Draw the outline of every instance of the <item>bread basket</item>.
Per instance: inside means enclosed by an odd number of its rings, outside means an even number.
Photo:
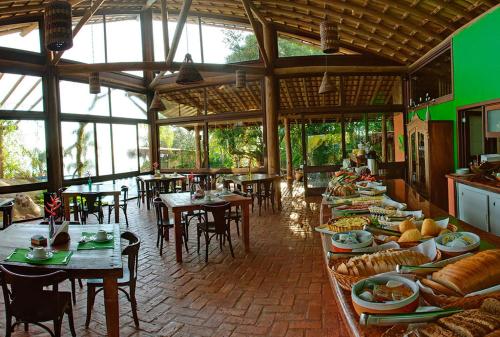
[[[440,295],[436,295],[428,293],[421,291],[421,295],[428,304],[433,306],[437,306],[443,308],[458,308],[469,309],[478,308],[485,299],[490,298],[494,298],[500,301],[500,291],[495,292],[483,295],[472,296],[466,297],[461,297]]]
[[[351,291],[353,285],[359,281],[371,277],[375,275],[368,275],[360,276],[343,274],[336,272],[338,266],[343,263],[350,259],[338,259],[330,263],[330,269],[329,267],[331,273],[335,278],[339,284],[341,288],[347,291]],[[438,249],[436,252],[436,256],[433,262],[440,261],[442,256],[441,253]]]
[[[409,248],[414,247],[422,243],[419,241],[415,241],[413,242],[398,242],[401,248]],[[451,223],[448,223],[447,229],[451,231],[452,232],[456,232],[458,231],[458,227],[455,225]],[[379,236],[374,236],[374,241],[378,244],[382,244],[387,242],[385,241],[380,239]]]

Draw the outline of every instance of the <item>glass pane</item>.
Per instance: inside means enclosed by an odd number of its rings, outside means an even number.
[[[63,150],[63,157],[64,179],[71,179],[85,177],[90,173],[90,175],[95,176],[96,175],[95,166],[95,152],[94,129],[94,124],[85,122],[61,122],[61,134]]]
[[[105,63],[104,38],[104,26],[101,20],[99,23],[85,24],[73,40],[73,47],[65,52],[63,55],[64,59],[72,60],[87,63]],[[92,18],[102,20],[102,16],[94,17]],[[74,23],[78,21],[81,18],[74,18]]]
[[[5,47],[29,51],[36,52],[40,52],[40,38],[38,26],[38,22],[31,22],[29,23],[14,24],[0,27],[0,46]]]
[[[292,166],[295,170],[299,168],[303,165],[302,144],[302,127],[300,121],[290,121],[290,139],[292,154]],[[279,129],[280,149],[280,161],[282,168],[286,168],[286,153],[285,134],[285,130],[282,124]]]
[[[487,122],[488,130],[486,131],[493,132],[500,132],[500,110],[491,110],[487,111]]]
[[[136,19],[130,19],[115,21],[114,20],[113,16],[106,16],[106,20],[107,62],[123,62],[142,61],[142,48],[141,27],[138,14]],[[126,72],[138,76],[143,76],[143,71],[128,71]]]
[[[39,218],[43,217],[43,194],[44,190],[40,190],[36,191],[27,191],[15,193],[5,194],[0,194],[0,198],[9,198],[14,199],[13,221],[22,221]],[[3,212],[0,212],[0,222],[4,221],[3,220]]]
[[[111,130],[110,124],[104,124],[98,123],[97,125],[96,123],[97,141],[98,169],[100,175],[108,175],[113,173],[112,160]]]
[[[254,34],[247,31],[239,30],[231,30],[216,26],[203,24],[202,29],[204,49],[204,58],[206,63],[214,63],[221,64],[238,62],[255,60],[259,60],[259,54],[258,45]]]
[[[346,151],[347,155],[351,154],[356,152],[352,150],[358,149],[358,144],[363,143],[367,140],[365,138],[366,133],[365,126],[364,114],[356,114],[358,115],[345,116],[345,133]]]
[[[196,128],[200,136],[199,161],[203,160],[203,152],[202,125],[163,125],[159,126],[159,142],[160,146],[159,150],[160,162],[160,168],[196,168],[196,145],[195,130]]]
[[[188,18],[188,22],[185,24],[179,43],[174,59],[174,61],[179,62],[183,61],[186,53],[190,53],[195,63],[201,63],[201,53],[198,20],[197,18]],[[160,20],[153,20],[154,57],[156,61],[161,61],[165,60],[162,28],[162,24]],[[170,45],[171,44],[177,26],[177,22],[168,22],[169,36]],[[204,49],[204,53],[212,53],[213,51],[218,52],[211,43],[210,49],[214,49],[211,51]],[[208,62],[206,58],[204,62]]]
[[[342,160],[342,144],[341,125],[340,121],[336,122],[314,121],[305,124],[306,131],[307,149],[307,164],[313,166],[319,166],[341,164]]]
[[[47,181],[46,149],[45,142],[45,127],[43,121],[15,120],[0,120],[0,186],[4,186],[26,184]]]
[[[209,123],[209,160],[211,168],[235,168],[262,167],[264,159],[264,150],[262,121],[260,120],[249,120],[214,123]]]
[[[0,110],[12,110],[35,111],[43,111],[43,99],[42,78],[33,76],[5,73],[0,78]]]
[[[150,142],[149,135],[150,133],[148,124],[138,124],[139,138],[139,158],[140,172],[146,172],[152,169],[151,165],[150,150],[151,152],[150,146]]]
[[[114,161],[115,173],[120,173],[138,171],[137,137],[137,132],[136,125],[113,124],[113,141]]]
[[[328,173],[324,172],[310,172],[308,173],[307,174],[307,188],[316,188],[325,189],[328,185],[329,182],[331,178],[329,177]]]
[[[109,112],[108,91],[106,87],[101,87],[101,93],[96,95],[89,93],[89,85],[85,83],[81,83],[68,81],[59,81],[60,95],[61,113],[90,115],[109,116]]]
[[[315,55],[325,55],[322,51],[318,46],[307,43],[294,39],[286,37],[282,37],[278,34],[278,56],[281,57],[306,56]]]
[[[111,89],[111,106],[112,116],[115,117],[133,118],[140,119],[147,119],[147,112],[146,95],[124,90],[118,89]]]

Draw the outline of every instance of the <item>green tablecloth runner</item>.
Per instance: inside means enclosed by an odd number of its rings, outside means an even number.
[[[114,247],[114,242],[115,238],[113,236],[113,239],[106,242],[99,242],[91,241],[83,242],[79,242],[77,249],[80,250],[85,250],[106,249],[113,249]],[[88,239],[92,237],[95,237],[96,233],[94,232],[82,232],[82,239]],[[108,234],[113,234],[112,232],[108,232]]]
[[[26,258],[26,254],[31,250],[28,249],[20,248],[16,248],[13,253],[6,258],[5,261],[10,262],[16,262],[33,264],[40,265],[67,265],[71,259],[72,251],[53,251],[52,250],[53,254],[52,258],[45,260],[30,260]]]

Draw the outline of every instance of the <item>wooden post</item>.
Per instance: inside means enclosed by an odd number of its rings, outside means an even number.
[[[48,184],[48,192],[56,192],[63,184],[63,158],[61,141],[59,105],[58,92],[58,80],[54,66],[49,65],[46,76],[44,77],[45,85],[45,108],[47,112],[47,117],[45,131],[47,146],[47,162]]]
[[[279,146],[278,133],[278,119],[279,97],[279,92],[278,81],[276,77],[272,72],[273,65],[277,57],[277,37],[276,30],[270,26],[264,26],[263,32],[264,38],[264,44],[265,52],[269,61],[269,70],[264,79],[265,95],[265,108],[267,157],[268,171],[269,174],[280,174]],[[276,201],[279,208],[281,208],[281,191],[280,186],[276,184],[275,189]]]
[[[287,174],[287,180],[292,182],[293,178],[292,155],[291,141],[290,132],[290,122],[288,118],[284,118],[284,123],[285,133],[284,137],[285,141],[286,156]]]
[[[387,124],[386,115],[384,112],[382,115],[381,124],[382,122],[381,131],[382,137],[381,141],[381,145],[382,149],[381,152],[381,156],[382,162],[386,163],[387,161]]]
[[[200,130],[199,125],[196,124],[194,127],[195,139],[195,168],[199,169],[200,168],[202,167],[201,154],[201,149],[200,134]]]

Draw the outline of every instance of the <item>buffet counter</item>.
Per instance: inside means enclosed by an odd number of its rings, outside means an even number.
[[[465,231],[472,232],[480,236],[482,244],[480,249],[496,247],[500,247],[500,237],[495,235],[481,230],[462,221],[454,219],[446,212],[423,198],[412,188],[404,182],[404,180],[396,179],[398,180],[388,180],[383,183],[387,186],[387,195],[395,201],[406,203],[408,210],[423,210],[426,217],[434,218],[441,217],[449,217],[454,220],[453,223],[457,226],[459,231]],[[359,323],[359,317],[354,310],[351,299],[351,293],[342,289],[330,270],[328,253],[331,246],[331,236],[327,234],[321,233],[324,253],[324,260],[331,286],[337,302],[338,307],[342,314],[345,325],[351,337],[374,336],[380,336],[389,328],[372,326],[368,327],[362,327]],[[321,206],[320,215],[320,220],[321,224],[326,223],[332,216],[332,210],[324,198]]]

